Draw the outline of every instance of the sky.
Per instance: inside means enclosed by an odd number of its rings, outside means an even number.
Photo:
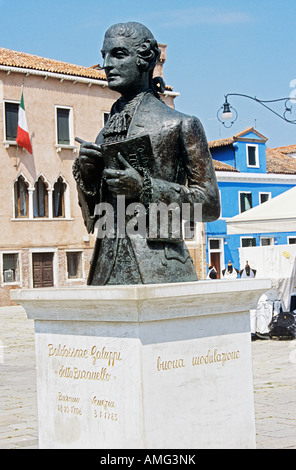
[[[296,97],[296,79],[295,28],[296,0],[151,0],[147,1],[117,0],[0,0],[1,21],[0,36],[0,46],[15,50],[85,66],[103,63],[100,52],[105,32],[111,25],[118,22],[137,21],[146,25],[159,43],[167,45],[167,60],[164,66],[164,81],[180,94],[175,101],[175,108],[184,113],[196,116],[201,120],[209,141],[232,136],[251,126],[268,138],[267,146],[271,148],[296,144],[296,126],[285,122],[253,100],[243,97],[229,97],[228,101],[237,110],[238,118],[231,128],[225,128],[217,119],[217,113],[223,104],[225,94],[238,93],[264,100]],[[284,111],[284,102],[273,105],[273,109],[281,115]],[[288,119],[296,119],[296,100],[292,112],[287,115]]]

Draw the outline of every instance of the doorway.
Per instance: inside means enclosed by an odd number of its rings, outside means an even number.
[[[217,279],[221,279],[221,271],[223,267],[224,250],[223,246],[224,242],[223,238],[213,238],[209,239],[209,259],[210,265],[214,266],[217,272]]]
[[[218,253],[212,252],[214,253],[210,253],[210,265],[214,266],[217,272],[217,279],[221,279],[221,275],[220,258],[220,253]]]
[[[54,252],[46,252],[44,253],[32,253],[33,269],[33,288],[48,287],[54,287],[53,268],[53,260]]]

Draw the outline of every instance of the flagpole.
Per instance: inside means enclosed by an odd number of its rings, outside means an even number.
[[[19,145],[17,144],[16,152],[15,167],[17,170],[18,164],[17,165],[18,157]],[[21,85],[21,97],[23,93],[24,79],[24,77]]]
[[[17,144],[16,152],[15,165],[14,165],[16,169],[18,167],[17,163],[18,155],[18,151],[19,147]]]
[[[16,144],[16,148],[15,163],[15,168],[17,168],[17,159],[19,150],[19,146],[20,145]],[[24,91],[24,84],[25,80],[23,77],[23,81],[21,85],[21,97]]]
[[[15,168],[16,168],[19,166],[17,165],[18,157],[19,146],[17,143],[16,155],[15,164]],[[24,79],[24,77],[21,85],[21,97],[23,93]]]

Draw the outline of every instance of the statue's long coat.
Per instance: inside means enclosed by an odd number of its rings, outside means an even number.
[[[128,130],[127,138],[135,137],[141,134],[149,134],[152,145],[154,162],[151,173],[152,193],[150,202],[158,203],[163,202],[168,205],[174,202],[181,203],[202,203],[202,217],[204,222],[216,220],[219,216],[220,210],[219,193],[211,156],[203,128],[199,120],[195,117],[185,115],[169,107],[151,93],[147,93],[144,97],[134,114]],[[133,251],[143,283],[159,283],[189,281],[197,280],[196,272],[183,240],[173,243],[169,241],[150,240],[136,236],[130,238]],[[101,240],[97,238],[87,284],[98,285],[103,285],[107,283],[115,262],[118,238]],[[94,208],[94,200],[98,203],[98,197],[93,199],[88,197],[78,188],[79,200],[85,224],[89,232],[93,231],[95,218],[93,214]],[[105,142],[102,130],[96,140],[97,145]]]

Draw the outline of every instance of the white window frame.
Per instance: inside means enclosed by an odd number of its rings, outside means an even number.
[[[105,115],[108,115],[109,118],[110,114],[110,111],[103,111],[102,114],[102,127],[106,126],[105,125]]]
[[[21,286],[22,284],[22,274],[21,255],[21,251],[10,250],[8,251],[1,251],[0,254],[0,267],[1,271],[0,275],[1,283],[2,286],[11,286],[16,285]],[[17,254],[18,256],[19,277],[18,281],[9,282],[5,282],[4,280],[3,269],[3,255],[5,254]]]
[[[239,195],[244,194],[251,194],[252,196],[252,191],[240,191],[238,192],[239,196],[239,213],[242,213],[241,206],[241,196]],[[252,206],[251,208],[255,207],[253,205],[253,196],[252,199]]]
[[[246,144],[246,149],[247,167],[250,168],[259,168],[259,154],[258,145],[254,144]],[[253,165],[249,164],[249,154],[248,149],[252,147],[253,148],[255,148],[255,165]]]
[[[11,220],[20,221],[25,221],[32,220],[33,218],[33,199],[34,185],[33,188],[28,178],[23,174],[22,170],[18,175],[13,182],[12,187],[12,205],[13,203],[12,212],[13,216]],[[16,217],[15,210],[15,184],[19,178],[20,176],[24,179],[28,186],[27,191],[28,189],[28,217]]]
[[[273,246],[275,241],[275,238],[271,236],[261,236],[259,237],[260,239],[260,246]],[[267,239],[271,240],[271,243],[268,245],[262,245],[262,240],[265,240],[263,239]]]
[[[71,216],[70,186],[69,185],[62,174],[60,173],[51,185],[49,182],[41,172],[34,182],[33,187],[30,182],[21,171],[13,182],[12,187],[12,216],[11,221],[21,222],[32,221],[36,222],[45,221],[57,221],[74,220]],[[36,182],[40,176],[43,177],[47,185],[48,199],[48,217],[33,217],[33,194],[35,190],[34,186]],[[20,176],[22,176],[28,185],[28,217],[15,217],[15,195],[14,191],[15,189],[14,185]],[[64,194],[65,213],[65,217],[53,217],[53,198],[54,186],[59,177],[62,177],[63,182],[66,186]]]
[[[51,198],[50,215],[52,216],[52,220],[74,220],[72,219],[71,218],[71,211],[70,194],[70,190],[69,185],[62,174],[60,173],[55,180],[52,185],[51,192]],[[54,186],[56,182],[57,182],[59,178],[61,178],[66,187],[65,189],[64,196],[65,212],[65,216],[63,217],[54,217],[53,212],[53,200]]]
[[[201,222],[195,222],[194,233],[194,237],[190,239],[188,238],[185,239],[185,220],[182,220],[182,232],[186,245],[193,247],[203,243],[204,232],[203,223]]]
[[[6,103],[12,103],[20,105],[20,102],[21,101],[4,99],[3,102],[3,141],[5,148],[9,148],[9,146],[17,146],[17,145],[16,141],[8,140],[6,138],[6,118],[5,111]]]
[[[55,139],[56,143],[55,147],[59,153],[63,148],[68,149],[75,149],[76,151],[77,146],[74,145],[74,135],[73,114],[73,107],[69,106],[59,105],[55,105]],[[57,110],[60,109],[65,109],[69,110],[69,136],[70,144],[59,144],[58,141],[58,127]]]
[[[244,236],[240,237],[240,247],[243,248],[244,248],[242,245],[242,240],[247,239],[255,239],[256,241],[256,237],[252,236]],[[257,247],[257,244],[256,245]]]
[[[291,239],[295,239],[296,238],[296,234],[295,236],[287,236],[287,240],[288,244],[290,244],[289,240]]]
[[[261,202],[261,195],[267,195],[269,196],[267,201],[264,201],[267,202],[271,199],[272,195],[271,192],[259,192],[259,204],[263,204],[264,202]]]
[[[32,204],[33,204],[32,214],[32,218],[35,220],[47,220],[51,218],[52,218],[52,196],[53,190],[49,182],[43,174],[44,173],[40,173],[36,179],[35,179],[33,187],[33,200]],[[35,185],[39,178],[42,178],[44,183],[48,187],[46,188],[47,196],[47,209],[48,215],[44,217],[34,217],[34,199]]]
[[[211,259],[211,253],[220,253],[220,264],[221,276],[222,274],[222,270],[225,269],[224,250],[224,245],[225,241],[223,237],[212,237],[208,238],[208,253],[209,263]],[[211,249],[210,246],[210,241],[212,241],[213,240],[218,240],[219,242],[219,248],[217,249]]]
[[[219,191],[220,205],[220,210],[219,219],[222,219],[222,196],[220,188],[218,191]]]
[[[81,249],[66,249],[68,250],[65,250],[66,263],[65,261],[66,269],[66,281],[70,283],[72,282],[83,281],[85,280],[84,260],[84,251]],[[81,253],[81,277],[77,278],[69,278],[68,268],[67,257],[67,253]]]

